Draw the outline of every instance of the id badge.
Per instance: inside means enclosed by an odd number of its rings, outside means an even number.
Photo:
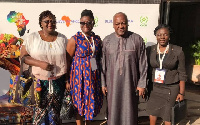
[[[154,82],[158,83],[162,83],[163,84],[164,83],[166,70],[164,69],[162,69],[156,68],[155,73],[155,77]]]
[[[97,69],[97,66],[96,59],[92,57],[90,60],[91,66],[92,71]]]
[[[56,77],[56,68],[54,67],[53,71],[48,71],[48,80],[55,80],[56,79],[55,75]]]

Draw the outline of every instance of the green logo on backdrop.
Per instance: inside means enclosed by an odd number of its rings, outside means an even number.
[[[97,15],[94,19],[95,23],[94,27],[97,27],[98,25],[98,18]]]
[[[140,24],[141,22],[140,26],[147,26],[148,18],[147,16],[143,16],[145,17],[141,16],[140,19]]]
[[[143,39],[146,45],[147,42],[147,38],[146,37]]]

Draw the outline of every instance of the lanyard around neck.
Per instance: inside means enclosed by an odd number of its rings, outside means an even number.
[[[159,55],[160,69],[162,69],[162,65],[166,52],[169,48],[169,43],[165,49],[164,53],[162,57],[163,58],[160,58],[160,54],[161,54],[159,46],[159,44],[157,44],[157,48]]]
[[[82,32],[82,33],[87,41],[88,41],[93,52],[92,55],[93,57],[95,50],[95,46],[94,42],[93,37],[92,38],[91,36],[93,45],[91,44],[90,43],[90,42],[86,35]]]

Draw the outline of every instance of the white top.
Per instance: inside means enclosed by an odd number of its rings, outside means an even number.
[[[33,58],[38,60],[47,62],[54,65],[55,69],[54,71],[55,71],[54,75],[57,77],[59,77],[66,73],[67,69],[66,52],[67,41],[67,37],[64,35],[60,33],[59,32],[56,40],[52,42],[48,42],[41,39],[39,32],[34,32],[29,35],[23,43],[23,44],[25,47],[28,54]],[[40,68],[41,67],[32,66],[32,72],[35,77],[42,80],[48,80],[48,76],[49,72]]]

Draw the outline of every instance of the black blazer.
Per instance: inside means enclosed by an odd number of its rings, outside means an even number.
[[[186,81],[187,79],[187,77],[185,67],[185,57],[181,47],[171,44],[169,44],[169,49],[168,54],[164,60],[163,63],[163,69],[166,69],[165,80],[165,84],[172,84],[181,81]],[[150,79],[153,83],[155,76],[155,70],[157,67],[158,69],[160,65],[156,58],[157,52],[157,45],[155,45],[147,47],[147,55],[149,67],[148,75],[149,81]]]

